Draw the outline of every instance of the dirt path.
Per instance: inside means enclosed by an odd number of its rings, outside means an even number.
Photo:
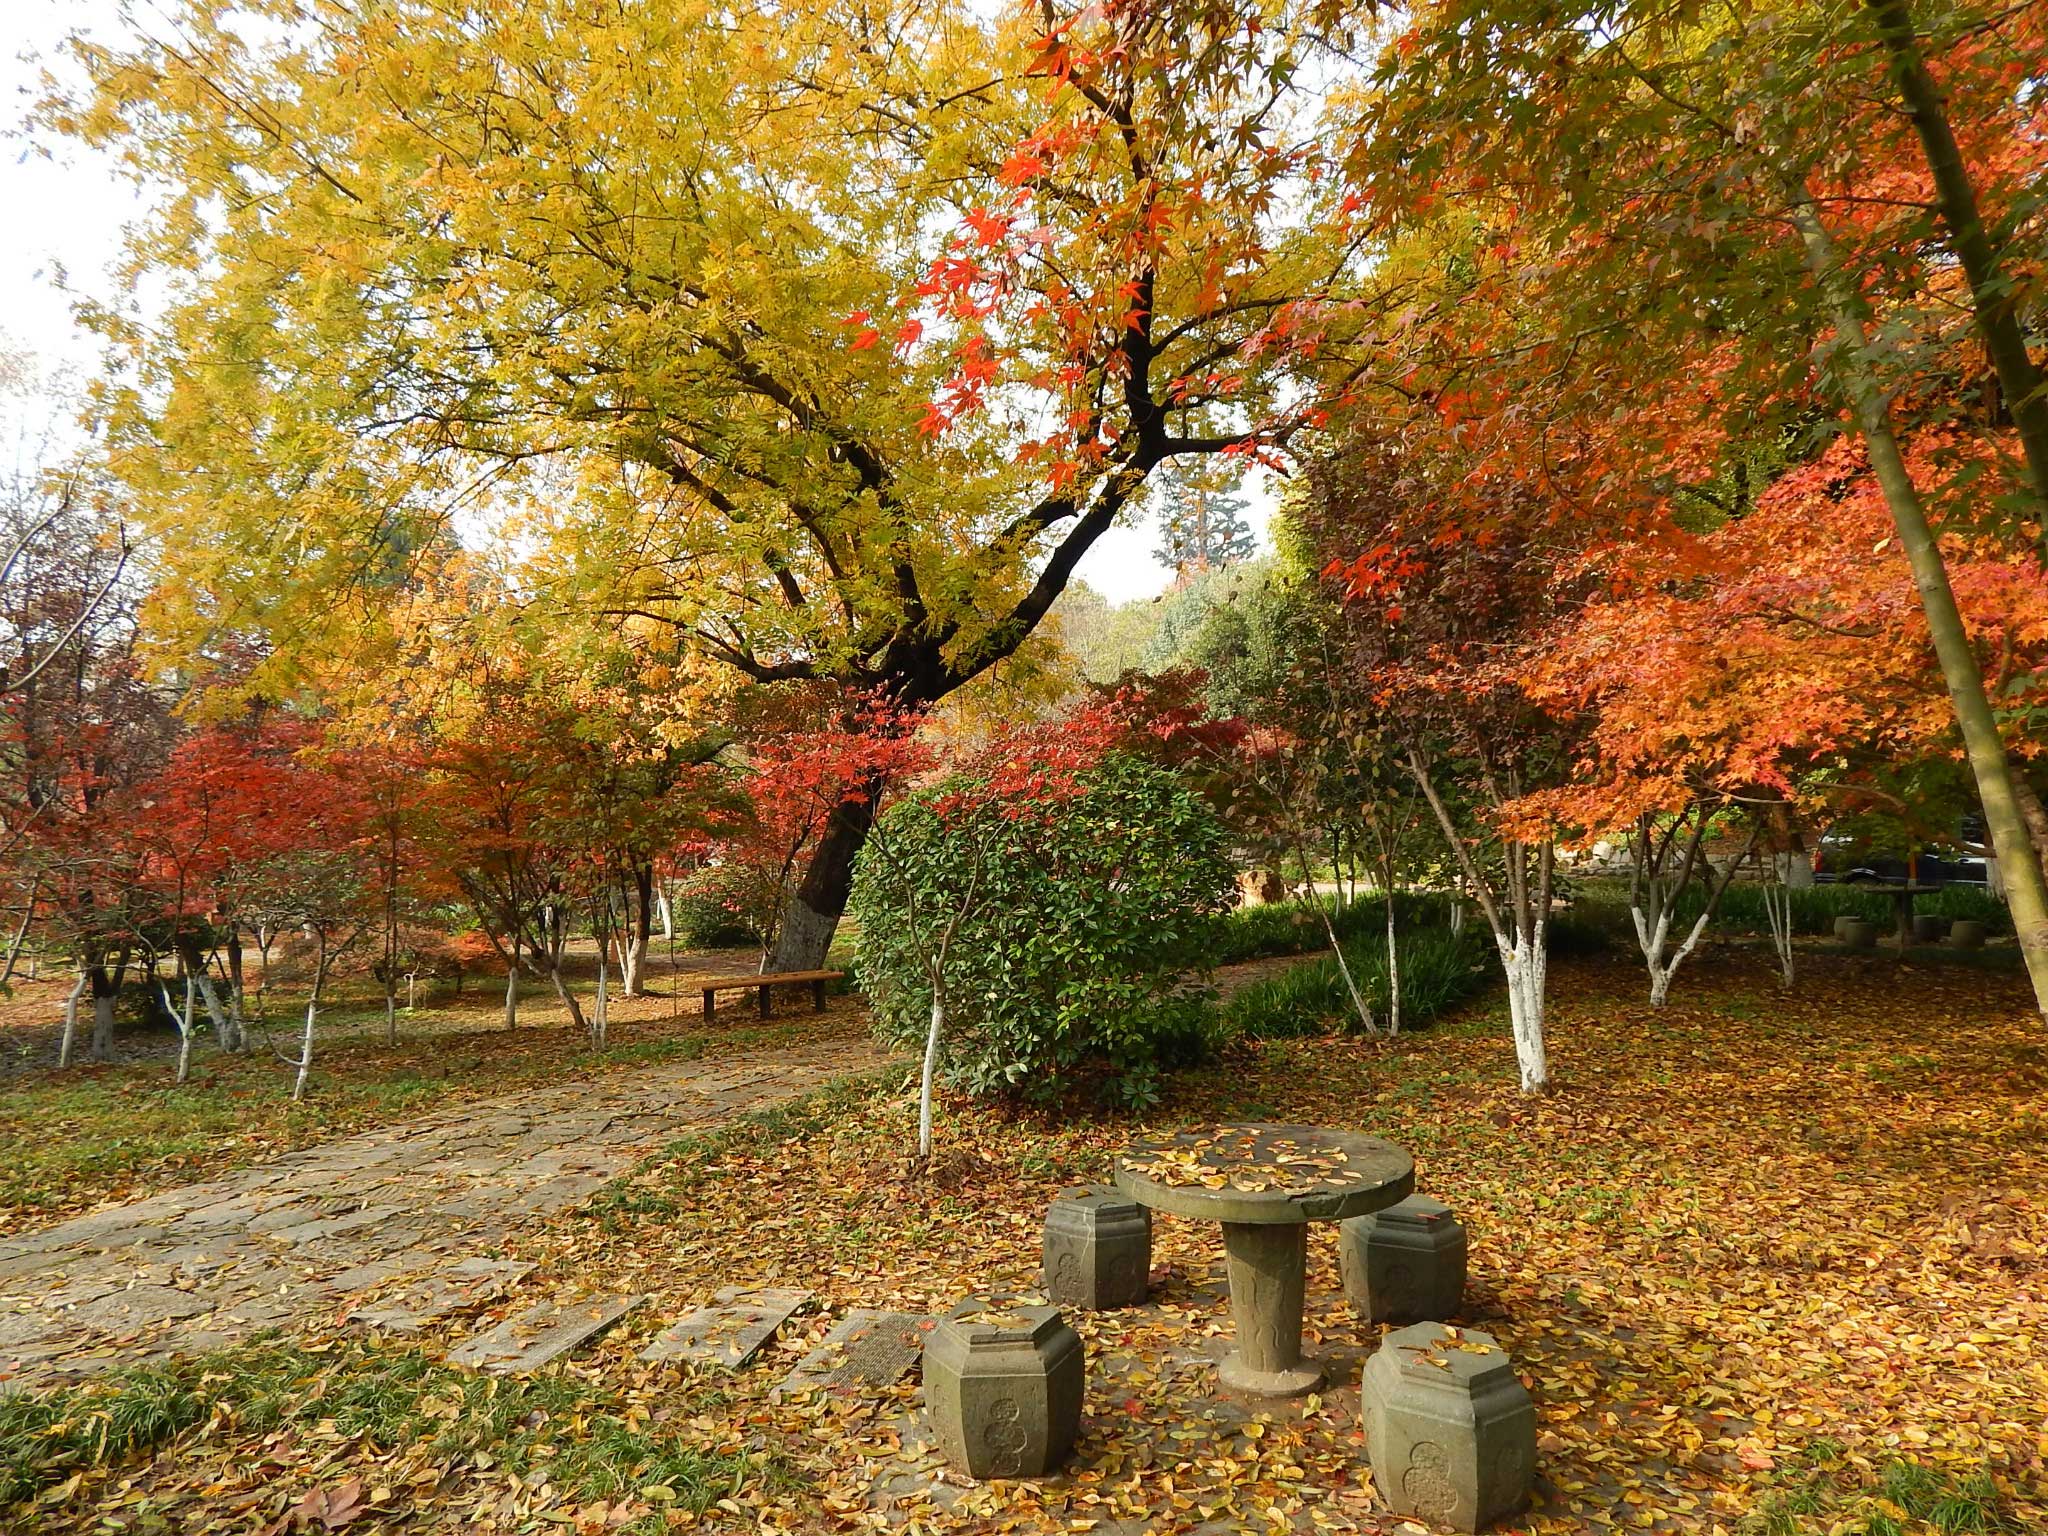
[[[749,1111],[796,1099],[834,1078],[875,1070],[887,1061],[862,1032],[474,1102],[424,1119],[356,1135],[0,1243],[0,1391],[96,1373],[118,1365],[221,1346],[264,1328],[293,1326],[346,1311],[356,1293],[495,1253],[508,1234],[589,1196],[651,1151],[687,1132],[711,1128]]]

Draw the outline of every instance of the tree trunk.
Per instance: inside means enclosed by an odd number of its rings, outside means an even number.
[[[81,964],[74,985],[66,1001],[62,1034],[60,1039],[59,1068],[65,1069],[69,1067],[74,1049],[80,1001],[89,985],[88,971]]]
[[[1533,936],[1512,942],[1497,934],[1497,944],[1508,983],[1511,1029],[1515,1046],[1521,1091],[1525,1094],[1539,1093],[1548,1083],[1547,1053],[1544,1034],[1547,974],[1544,920],[1538,919]]]
[[[316,968],[304,1018],[300,1052],[292,1097],[295,1103],[303,1100],[308,1084],[313,1057],[316,1019],[327,967],[327,948],[324,930],[315,929],[316,951]]]
[[[241,1049],[245,1039],[240,1026],[245,998],[244,967],[244,951],[238,923],[231,923],[226,946],[230,989],[229,1008],[236,1022],[237,1049]]]
[[[597,974],[594,1007],[590,1017],[590,1040],[593,1047],[601,1050],[606,1046],[608,1030],[608,954],[611,937],[608,931],[610,914],[608,909],[598,933],[597,956]],[[608,891],[606,901],[609,909],[610,895]]]
[[[1789,990],[1795,984],[1795,968],[1790,890],[1785,885],[1766,882],[1762,888],[1763,902],[1774,948],[1780,964],[1781,986]]]
[[[34,917],[42,877],[39,872],[33,879],[25,902],[23,915],[8,949],[4,970],[0,970],[0,987],[4,987],[12,977],[17,963],[23,951]]]
[[[1988,236],[1964,158],[1951,130],[1940,89],[1925,65],[1908,0],[1866,0],[1889,58],[1889,71],[1922,146],[1933,182],[1939,214],[1948,231],[1950,245],[1970,284],[1974,318],[2020,438],[2036,510],[2043,529],[2037,548],[2048,559],[2048,447],[2048,382],[2030,354],[2017,307],[2022,288],[2005,266]]]
[[[621,994],[630,998],[643,997],[645,988],[645,965],[651,942],[655,901],[652,866],[642,866],[633,871],[632,901],[626,914],[626,926],[622,934],[621,975]]]
[[[918,1156],[927,1165],[932,1155],[934,1082],[941,1040],[946,1020],[943,964],[929,969],[932,992],[930,1019],[921,1068],[919,1101]]]
[[[91,1059],[100,1062],[113,1061],[113,1049],[116,1003],[126,960],[125,955],[111,974],[103,964],[94,968],[92,974],[92,987],[94,1011],[94,1024],[90,1048]]]
[[[1939,664],[1948,687],[1994,849],[2006,884],[2008,903],[2040,1012],[2048,1018],[2048,882],[2020,810],[2012,768],[1985,690],[1981,668],[1952,592],[1938,544],[1893,432],[1888,403],[1868,366],[1867,303],[1842,267],[1838,250],[1802,187],[1794,187],[1791,214],[1806,249],[1808,265],[1829,300],[1840,345],[1832,363],[1852,403],[1874,472],[1910,564]]]
[[[574,1027],[587,1033],[591,1027],[573,993],[568,987],[562,975],[560,957],[556,955],[551,962],[549,972],[550,979],[559,999],[564,1003]]]
[[[798,886],[786,903],[766,969],[774,972],[823,968],[839,921],[851,893],[854,862],[874,823],[875,807],[873,796],[836,808]]]
[[[511,949],[508,961],[504,1007],[504,1026],[508,1031],[516,1027],[518,1015],[518,973],[520,937],[516,926],[511,933]]]
[[[673,912],[667,881],[663,880],[660,885],[657,896],[658,914],[664,943],[672,943],[674,938]]]
[[[1389,989],[1389,1037],[1397,1037],[1401,1027],[1401,986],[1396,924],[1396,906],[1391,877],[1387,876],[1385,904]]]
[[[178,1086],[184,1086],[188,1082],[194,1020],[196,983],[193,975],[188,968],[184,980],[184,1005],[182,1013],[174,1007],[168,990],[160,977],[157,982],[157,990],[166,1011],[172,1018],[178,1030],[180,1039],[174,1082]]]
[[[235,1027],[223,1010],[208,973],[207,959],[200,949],[196,938],[180,934],[176,944],[177,953],[188,977],[194,980],[215,1032],[217,1047],[225,1052],[238,1049]]]

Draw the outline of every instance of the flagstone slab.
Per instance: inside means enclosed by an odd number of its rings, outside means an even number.
[[[542,1301],[450,1351],[448,1362],[495,1374],[529,1374],[565,1355],[612,1326],[647,1299],[642,1295]]]
[[[640,1353],[641,1360],[721,1366],[734,1371],[746,1364],[811,1293],[802,1289],[770,1288],[748,1291],[729,1287],[716,1293],[712,1304],[687,1313],[659,1335]]]
[[[218,1300],[160,1285],[139,1285],[86,1300],[62,1315],[65,1321],[76,1327],[107,1332],[125,1332],[163,1322],[193,1317],[215,1310]]]
[[[813,1350],[802,1358],[778,1387],[782,1393],[893,1385],[918,1361],[934,1320],[925,1316],[858,1308],[850,1310]]]
[[[320,1217],[270,1231],[270,1236],[277,1240],[297,1244],[315,1241],[373,1226],[404,1214],[402,1208],[394,1205],[381,1205],[330,1216]]]
[[[381,1296],[374,1304],[352,1310],[349,1320],[382,1333],[413,1333],[457,1311],[497,1299],[533,1271],[535,1264],[485,1258],[468,1258]]]

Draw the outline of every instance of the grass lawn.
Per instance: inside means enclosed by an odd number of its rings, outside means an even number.
[[[298,1104],[290,1099],[293,1075],[259,1035],[246,1055],[220,1054],[204,1031],[186,1087],[173,1086],[174,1036],[138,1038],[131,1026],[118,1037],[125,1060],[104,1065],[79,1060],[64,1074],[39,1061],[14,1061],[0,1080],[0,1141],[11,1149],[0,1165],[0,1236],[40,1227],[110,1201],[130,1199],[357,1130],[414,1117],[462,1099],[498,1095],[561,1078],[799,1039],[815,1031],[865,1028],[865,1015],[853,1001],[837,997],[822,1020],[811,1013],[808,998],[781,1003],[778,1016],[762,1026],[734,995],[708,1029],[687,978],[702,971],[744,971],[750,955],[677,956],[681,995],[673,997],[665,957],[657,955],[646,998],[612,1000],[608,1047],[595,1052],[544,983],[523,982],[518,1028],[502,1028],[502,978],[469,985],[458,997],[446,981],[422,992],[418,1012],[398,1014],[398,1041],[387,1044],[380,992],[370,978],[344,977],[321,1016],[309,1097]],[[60,982],[18,983],[0,1018],[0,1046],[14,1058],[42,1050],[67,988]],[[268,1000],[269,1032],[279,1050],[296,1051],[295,991],[281,981]],[[594,956],[585,956],[573,981],[587,1010],[594,987]]]
[[[527,1291],[563,1286],[649,1293],[652,1302],[552,1380],[523,1384],[483,1381],[435,1363],[474,1318],[408,1352],[342,1337],[246,1349],[182,1370],[0,1407],[0,1461],[28,1499],[0,1517],[9,1532],[324,1530],[454,1533],[631,1530],[1400,1531],[1374,1508],[1357,1425],[1356,1367],[1379,1333],[1342,1307],[1328,1229],[1311,1243],[1310,1347],[1337,1367],[1323,1394],[1271,1410],[1216,1399],[1211,1359],[1227,1333],[1215,1228],[1161,1219],[1148,1307],[1074,1319],[1090,1345],[1089,1417],[1067,1473],[1042,1483],[963,1485],[918,1433],[915,1382],[863,1401],[775,1400],[769,1389],[845,1305],[936,1311],[967,1292],[1032,1285],[1044,1204],[1063,1184],[1102,1176],[1110,1154],[1138,1129],[1229,1118],[1284,1118],[1364,1128],[1413,1148],[1423,1187],[1458,1208],[1472,1236],[1466,1319],[1509,1347],[1539,1406],[1539,1502],[1513,1531],[1648,1530],[1754,1536],[2044,1530],[2048,1511],[2048,1039],[2015,974],[1814,954],[1797,993],[1781,998],[1755,952],[1706,956],[1660,1013],[1645,1006],[1640,970],[1613,956],[1560,964],[1551,1027],[1556,1093],[1522,1101],[1497,997],[1393,1046],[1345,1040],[1269,1041],[1179,1080],[1169,1101],[1142,1121],[944,1106],[938,1167],[912,1178],[905,1157],[914,1110],[902,1080],[860,1085],[668,1151],[582,1208],[506,1242],[542,1266]],[[801,1284],[819,1297],[749,1373],[697,1378],[634,1358],[664,1321],[728,1284]]]

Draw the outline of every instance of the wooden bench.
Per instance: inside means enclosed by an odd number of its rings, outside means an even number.
[[[719,991],[756,990],[759,1016],[765,1019],[772,1015],[771,992],[774,986],[788,984],[807,984],[811,987],[816,1011],[823,1012],[826,1007],[826,989],[829,983],[844,979],[846,972],[834,970],[813,970],[785,973],[772,973],[715,979],[701,984],[703,1015],[708,1019],[715,1016],[715,996]]]

